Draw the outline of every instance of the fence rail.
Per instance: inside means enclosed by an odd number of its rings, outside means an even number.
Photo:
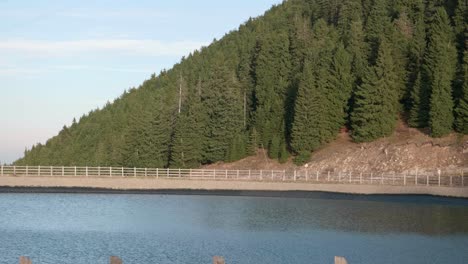
[[[324,183],[349,184],[393,185],[402,186],[435,186],[468,187],[468,168],[453,170],[421,171],[417,170],[400,174],[394,173],[353,172],[317,171],[308,170],[304,169],[300,170],[232,170],[210,169],[185,169],[139,168],[111,167],[91,167],[39,166],[0,166],[0,176],[37,177],[78,177],[101,178],[155,178],[201,180],[227,180],[250,181],[283,182]]]

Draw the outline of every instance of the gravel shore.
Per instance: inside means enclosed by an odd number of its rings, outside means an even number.
[[[372,185],[333,184],[297,183],[299,182],[269,182],[209,180],[165,179],[133,178],[83,178],[61,177],[0,177],[0,187],[35,188],[63,188],[60,190],[69,190],[78,189],[82,190],[93,189],[106,190],[113,191],[118,190],[122,191],[129,190],[136,192],[141,191],[156,191],[160,190],[169,191],[185,190],[198,191],[211,191],[215,192],[224,191],[258,191],[281,192],[292,192],[296,191],[305,192],[325,192],[368,195],[377,194],[392,194],[394,195],[405,194],[444,196],[449,197],[468,198],[468,188],[441,187],[427,186],[406,186]]]

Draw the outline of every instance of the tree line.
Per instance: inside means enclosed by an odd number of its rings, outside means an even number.
[[[348,128],[355,142],[366,142],[390,135],[394,130],[398,119],[404,120],[409,126],[427,129],[432,137],[442,137],[454,131],[468,135],[468,66],[467,59],[468,12],[467,2],[463,0],[289,0],[273,7],[261,17],[249,19],[236,30],[185,57],[171,69],[154,74],[139,87],[130,89],[101,109],[94,110],[62,129],[58,135],[25,151],[24,157],[14,163],[18,165],[69,165],[190,168],[219,161],[234,161],[255,153],[258,148],[267,149],[270,157],[285,163],[292,154],[298,164],[306,162],[314,150],[335,139],[341,129]]]

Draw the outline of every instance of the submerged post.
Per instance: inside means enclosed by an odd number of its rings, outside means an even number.
[[[22,264],[32,264],[32,262],[28,257],[22,256],[19,258],[19,263]]]
[[[214,256],[213,259],[213,264],[225,264],[225,261],[223,257],[218,256]]]
[[[343,257],[335,256],[335,262],[333,263],[338,264],[348,264],[347,260]]]
[[[121,259],[120,258],[115,256],[111,256],[110,259],[110,264],[121,264],[123,263]]]

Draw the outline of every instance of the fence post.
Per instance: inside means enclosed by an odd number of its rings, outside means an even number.
[[[415,184],[417,187],[418,183],[418,168],[416,168]]]
[[[330,171],[328,171],[327,178],[327,182],[330,182]]]
[[[62,176],[65,176],[65,173],[64,166],[62,166]]]
[[[464,170],[462,169],[461,175],[461,179],[462,187],[464,187]]]
[[[85,174],[86,172],[86,177],[90,176],[88,174],[88,166],[86,166],[85,170],[86,170]]]
[[[404,186],[406,186],[407,178],[407,171],[405,171],[404,176]]]
[[[371,184],[373,184],[373,172],[371,172]]]
[[[112,177],[112,167],[109,167],[110,177]]]
[[[438,185],[440,188],[441,184],[441,171],[442,170],[438,169]]]
[[[225,173],[225,179],[228,179],[228,172],[226,168]]]
[[[74,169],[74,173],[75,175],[73,176],[77,176],[77,167],[75,165]]]
[[[145,177],[147,177],[147,168],[145,168]]]
[[[262,182],[263,178],[263,172],[264,171],[260,170],[260,179]]]
[[[169,178],[169,168],[167,168],[166,173],[167,171],[166,175],[167,173],[167,178]]]
[[[134,176],[136,179],[136,167],[134,167]]]
[[[339,184],[341,181],[341,172],[339,172],[338,179]]]
[[[30,167],[26,166],[26,176],[28,176],[29,168]]]
[[[239,177],[239,170],[237,170],[237,174],[236,178],[238,181]]]
[[[350,172],[349,175],[349,183],[352,183],[352,172]]]
[[[385,184],[384,183],[384,175],[385,174],[381,173],[381,178],[380,176],[381,180],[381,185]]]
[[[54,167],[50,166],[50,176],[53,176],[53,168]]]
[[[100,178],[101,174],[100,165],[99,167],[98,165],[98,175]]]
[[[295,169],[294,171],[294,180],[295,182],[297,178],[297,174]]]
[[[318,183],[319,179],[319,171],[317,171],[316,174],[316,180]]]
[[[283,175],[282,180],[285,181],[286,179],[286,174],[285,170],[283,170],[283,174],[282,177]]]
[[[124,169],[122,166],[121,171],[121,175],[123,179],[124,176]]]
[[[0,165],[0,175],[3,176],[4,169],[3,165]]]
[[[426,186],[429,186],[429,180],[430,178],[429,174],[427,174],[426,179]]]
[[[362,171],[360,174],[360,179],[359,183],[362,184]]]
[[[307,182],[308,180],[308,170],[305,170],[305,176]]]
[[[251,180],[251,170],[249,169],[248,175],[248,179]]]
[[[156,168],[156,177],[158,180],[159,176],[159,168]]]

